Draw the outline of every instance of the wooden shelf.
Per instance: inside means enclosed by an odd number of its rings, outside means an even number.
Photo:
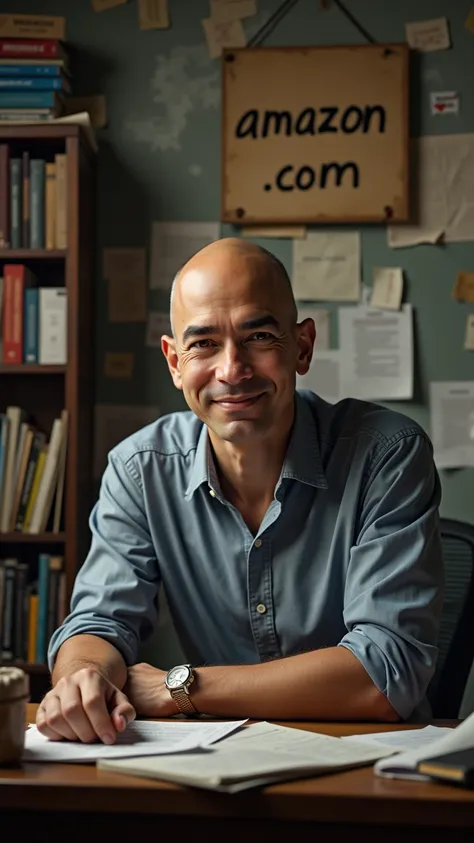
[[[67,254],[67,250],[57,250],[35,249],[26,248],[22,249],[4,249],[0,249],[0,260],[33,260],[55,260],[64,259]]]
[[[16,667],[20,668],[29,674],[36,674],[45,675],[49,673],[48,665],[44,664],[32,663],[20,661],[0,662],[0,666],[5,667]]]
[[[31,364],[23,363],[21,364],[0,364],[0,374],[11,375],[27,375],[36,374],[40,375],[59,374],[64,374],[67,369],[66,365]]]
[[[63,543],[66,541],[66,536],[65,532],[55,533],[47,532],[36,534],[25,533],[18,531],[11,531],[13,532],[0,533],[0,542],[5,543],[36,543],[40,544]]]

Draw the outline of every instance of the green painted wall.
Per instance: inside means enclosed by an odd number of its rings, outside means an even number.
[[[151,220],[217,220],[220,203],[220,85],[219,62],[208,58],[200,19],[208,15],[208,0],[168,0],[173,26],[167,31],[139,32],[135,2],[95,15],[89,0],[0,0],[0,11],[64,14],[67,8],[68,38],[77,54],[75,81],[76,94],[106,93],[109,118],[108,128],[100,131],[96,334],[97,338],[97,401],[159,404],[164,412],[185,408],[181,395],[172,388],[160,350],[145,348],[145,325],[114,325],[107,322],[106,282],[101,278],[101,250],[103,246],[148,245]],[[369,285],[372,265],[402,265],[406,275],[406,299],[414,305],[416,333],[416,393],[413,402],[397,402],[396,407],[412,416],[429,430],[428,385],[430,380],[474,380],[474,354],[462,350],[468,305],[456,303],[449,295],[458,270],[474,270],[474,242],[390,251],[383,226],[362,226],[363,280]],[[414,56],[411,80],[411,135],[474,131],[474,99],[471,92],[474,75],[474,36],[463,27],[473,0],[397,0],[348,0],[347,6],[379,42],[404,41],[404,22],[447,16],[450,22],[453,49]],[[266,44],[359,44],[364,39],[335,6],[323,13],[317,0],[300,0],[270,37]],[[442,471],[443,498],[441,514],[474,522],[474,469]],[[104,351],[135,351],[135,376],[131,381],[107,380],[102,375]],[[435,90],[457,90],[461,97],[460,116],[431,117],[428,93]],[[250,37],[278,6],[280,0],[258,0],[259,15],[244,24]],[[273,250],[290,269],[290,244],[286,241],[263,240],[261,244]],[[167,307],[166,296],[157,291],[148,291],[150,310]],[[223,226],[222,235],[232,233],[231,226]]]

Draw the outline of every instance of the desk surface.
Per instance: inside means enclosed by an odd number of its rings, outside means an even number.
[[[0,810],[68,812],[88,811],[103,814],[124,814],[173,815],[201,817],[305,821],[314,823],[389,824],[393,826],[414,825],[474,831],[474,792],[437,784],[377,778],[370,767],[284,783],[235,795],[222,794],[98,770],[91,765],[25,763],[20,768],[0,768]],[[301,722],[284,724],[336,736],[396,729],[400,725],[373,723],[316,723]],[[28,721],[34,721],[36,705],[28,705]]]

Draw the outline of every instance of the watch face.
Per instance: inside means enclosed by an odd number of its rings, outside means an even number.
[[[178,688],[182,686],[186,683],[189,678],[191,673],[190,668],[186,665],[181,665],[173,668],[169,671],[167,676],[166,683],[169,688],[173,689]]]

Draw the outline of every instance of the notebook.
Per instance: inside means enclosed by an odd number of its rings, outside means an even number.
[[[97,765],[99,769],[174,782],[180,784],[230,793],[286,780],[317,775],[371,764],[378,759],[392,753],[393,749],[374,744],[348,743],[341,739],[294,728],[271,724],[266,721],[244,727],[237,733],[205,750],[182,754],[178,756],[119,759],[99,759]]]
[[[448,734],[422,748],[400,753],[377,761],[374,768],[375,774],[383,777],[396,778],[404,778],[420,780],[427,780],[428,776],[423,774],[417,769],[420,762],[438,755],[455,752],[466,749],[474,749],[474,711]]]
[[[418,767],[419,772],[440,781],[457,784],[465,787],[474,788],[474,749],[465,749],[455,752],[442,754],[419,762]]]

